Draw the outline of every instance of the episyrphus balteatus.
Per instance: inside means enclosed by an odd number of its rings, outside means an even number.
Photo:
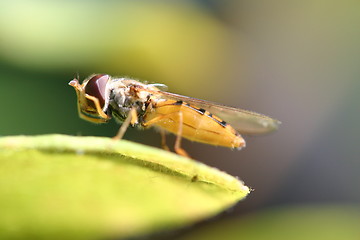
[[[245,141],[240,134],[244,134],[255,135],[269,133],[277,129],[280,122],[267,116],[253,112],[217,104],[207,101],[180,95],[160,90],[162,88],[167,86],[160,84],[146,84],[132,79],[124,78],[113,78],[105,74],[95,74],[85,79],[81,85],[76,78],[68,83],[75,88],[78,100],[78,110],[80,117],[88,121],[96,123],[105,123],[113,117],[122,124],[117,134],[113,139],[121,139],[129,125],[136,126],[142,128],[155,127],[159,129],[162,136],[162,146],[166,149],[165,137],[164,130],[177,135],[174,148],[176,153],[185,156],[189,156],[181,147],[181,137],[194,141],[219,146],[239,149],[245,146]]]

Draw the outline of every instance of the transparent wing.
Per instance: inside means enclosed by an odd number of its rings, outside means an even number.
[[[166,91],[168,90],[168,86],[164,84],[158,83],[154,83],[150,84],[146,84],[149,86],[155,87],[161,91]]]
[[[241,134],[254,135],[265,134],[277,130],[281,122],[277,120],[264,115],[249,111],[244,110],[215,103],[199,99],[189,97],[167,92],[159,91],[157,93],[160,98],[169,98],[175,100],[180,100],[195,106],[206,110],[212,114],[217,116],[228,123]]]

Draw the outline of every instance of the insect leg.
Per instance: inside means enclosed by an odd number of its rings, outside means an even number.
[[[174,149],[177,154],[190,158],[190,157],[187,153],[182,147],[181,149],[181,138],[182,134],[183,120],[183,115],[181,111],[178,112],[179,118],[179,126],[176,138]]]
[[[162,148],[167,151],[171,151],[170,150],[166,143],[166,135],[164,130],[162,129],[160,129],[161,141]]]
[[[130,111],[129,113],[131,116],[131,120],[130,122],[132,126],[133,124],[133,126],[138,123],[137,111],[136,110],[134,106]]]
[[[179,118],[179,125],[176,139],[174,149],[177,154],[190,158],[190,157],[185,150],[180,147],[181,145],[181,141],[183,122],[183,114],[181,111],[177,111],[179,112],[176,112],[164,115],[158,116],[152,119],[147,122],[143,123],[143,126],[146,127],[155,124],[159,121],[165,119],[170,118],[175,115],[176,117],[176,114]]]
[[[133,124],[137,122],[136,110],[134,106],[130,111],[127,117],[123,123],[122,124],[118,131],[117,135],[112,138],[115,140],[121,140],[124,135],[126,131],[130,124]]]
[[[86,96],[85,97],[90,100],[93,101],[94,104],[96,108],[97,113],[103,118],[106,119],[110,118],[102,111],[102,109],[100,105],[99,99],[97,98],[86,94]]]

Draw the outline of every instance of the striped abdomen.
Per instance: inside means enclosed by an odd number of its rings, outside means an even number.
[[[148,126],[145,123],[154,119],[153,125],[164,129],[172,133],[177,134],[179,129],[179,124],[181,124],[179,113],[180,111],[182,114],[182,137],[186,138],[190,140],[204,143],[219,146],[229,147],[233,148],[244,147],[245,143],[244,139],[236,132],[237,131],[224,121],[205,110],[188,104],[182,101],[167,100],[156,103],[151,112],[147,113],[144,118],[144,126]]]

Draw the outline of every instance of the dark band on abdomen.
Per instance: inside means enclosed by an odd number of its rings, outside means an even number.
[[[215,121],[220,125],[225,128],[227,126],[227,122],[208,112],[204,109],[202,108],[198,108],[194,106],[189,104],[189,103],[184,102],[181,100],[179,100],[175,102],[171,105],[183,105],[190,108],[198,113],[202,115],[205,115],[209,117]]]

